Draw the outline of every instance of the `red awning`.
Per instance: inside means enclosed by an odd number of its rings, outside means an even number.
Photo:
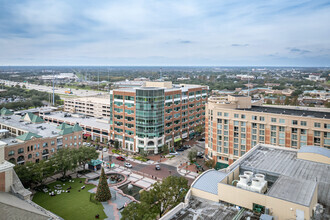
[[[88,133],[84,134],[84,137],[90,137],[92,135],[90,134],[86,134]]]

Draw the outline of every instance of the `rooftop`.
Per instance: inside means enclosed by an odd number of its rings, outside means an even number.
[[[300,148],[298,152],[301,153],[313,153],[325,156],[330,158],[330,150],[327,149],[322,147],[312,146],[304,146]]]
[[[45,117],[49,117],[54,119],[63,121],[68,122],[71,124],[75,124],[77,123],[81,126],[87,126],[101,129],[105,130],[109,130],[110,128],[110,124],[105,122],[101,121],[101,119],[97,119],[93,117],[73,117],[71,113],[71,117],[64,117],[65,112],[52,112],[52,113],[45,115]]]
[[[290,115],[297,116],[310,117],[321,118],[330,119],[330,113],[326,112],[319,111],[303,110],[294,109],[284,108],[269,107],[263,106],[251,106],[251,108],[242,109],[242,110],[258,112],[270,113],[279,114]]]
[[[227,173],[222,172],[220,171],[212,170],[208,170],[201,175],[202,178],[199,178],[193,183],[192,188],[198,189],[203,191],[208,192],[213,194],[218,195],[218,183],[222,180],[227,176]]]
[[[239,164],[241,169],[264,174],[271,176],[275,176],[279,177],[272,186],[268,194],[273,195],[280,195],[285,192],[288,195],[281,195],[286,200],[301,204],[305,204],[312,192],[314,192],[314,185],[310,182],[317,182],[318,186],[318,200],[322,205],[330,205],[330,165],[306,160],[298,159],[297,156],[298,151],[281,147],[277,147],[270,145],[259,144],[233,165],[237,166]],[[291,187],[296,185],[301,187]],[[281,178],[282,175],[286,178]],[[232,165],[228,168],[231,169]]]
[[[187,90],[192,88],[207,87],[207,86],[200,85],[186,84],[174,84],[173,83],[172,88],[160,87],[148,87],[138,86],[130,88],[123,88],[113,89],[116,91],[134,92],[137,90],[135,89],[146,89],[144,90],[153,89],[157,89],[164,88],[165,92],[180,90],[183,91],[187,91]]]
[[[58,131],[54,125],[47,123],[42,123],[34,124],[36,123],[27,122],[21,119],[21,117],[17,115],[10,115],[12,116],[4,117],[0,117],[0,123],[12,127],[18,128],[26,132],[31,132],[39,136],[46,137],[53,137],[58,136]],[[0,140],[3,141],[7,143],[8,145],[12,145],[17,144],[16,137],[10,137]]]

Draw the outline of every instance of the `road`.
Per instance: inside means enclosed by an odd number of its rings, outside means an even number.
[[[0,80],[0,83],[3,83],[8,86],[13,86],[18,85],[22,86],[25,85],[27,89],[33,89],[46,92],[51,93],[53,92],[53,88],[49,86],[38,85],[27,83],[10,81],[8,80]],[[74,89],[72,89],[73,94],[71,95],[74,96],[84,97],[89,96],[94,96],[100,94],[100,95],[104,95],[107,93],[103,92],[90,90],[86,90],[78,89],[80,90]],[[66,90],[67,92],[68,88],[63,88],[55,87],[55,93],[61,95],[69,95],[70,97],[70,94],[66,94],[65,92]]]

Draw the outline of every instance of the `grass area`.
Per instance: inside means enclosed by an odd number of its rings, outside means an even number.
[[[134,156],[133,158],[143,162],[147,162],[149,159],[144,157],[138,156]]]
[[[38,192],[33,196],[33,201],[39,205],[47,209],[66,220],[94,219],[96,214],[100,214],[100,219],[104,219],[107,217],[103,211],[103,207],[101,203],[97,204],[90,202],[90,193],[87,191],[95,187],[94,185],[84,185],[87,187],[83,190],[80,190],[84,183],[85,179],[83,178],[78,178],[73,180],[76,182],[65,182],[64,187],[62,182],[57,181],[48,185],[52,190],[56,184],[61,184],[64,190],[71,186],[72,188],[69,193],[62,193],[58,195],[52,197],[47,193],[42,192]],[[82,181],[82,183],[78,182]]]

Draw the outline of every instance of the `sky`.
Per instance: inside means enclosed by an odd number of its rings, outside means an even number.
[[[70,65],[149,66],[330,66],[330,1],[316,0],[307,1],[303,0],[145,0],[0,0],[0,65],[4,66],[13,65]]]

